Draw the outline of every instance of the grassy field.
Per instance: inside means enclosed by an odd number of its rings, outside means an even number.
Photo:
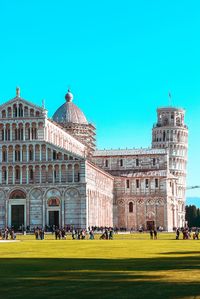
[[[162,234],[158,235],[158,240],[149,240],[149,234],[117,235],[114,240],[69,240],[53,240],[53,236],[49,235],[44,241],[34,240],[32,236],[18,236],[19,242],[7,243],[0,242],[0,299],[37,298],[156,298],[200,298],[200,240],[174,240],[174,234]]]

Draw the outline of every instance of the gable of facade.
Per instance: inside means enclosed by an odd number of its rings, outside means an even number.
[[[16,96],[16,97],[5,103],[1,105],[0,106],[0,117],[4,119],[7,119],[19,117],[35,118],[42,117],[46,114],[46,110],[45,109],[34,104],[20,97]]]

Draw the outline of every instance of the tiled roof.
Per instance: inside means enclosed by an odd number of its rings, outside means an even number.
[[[67,102],[57,109],[53,116],[53,121],[60,123],[71,123],[84,124],[88,124],[87,120],[84,114],[74,103],[70,102]]]
[[[120,176],[129,177],[157,177],[157,176],[161,177],[165,177],[170,176],[171,178],[171,175],[166,171],[168,170],[155,170],[153,171],[137,172],[131,172],[131,171],[127,173],[121,173]]]
[[[97,150],[94,152],[94,156],[98,157],[99,156],[119,156],[136,155],[141,155],[158,154],[166,154],[166,149],[154,149],[149,148],[145,149],[144,148],[142,149],[120,149],[102,150]]]

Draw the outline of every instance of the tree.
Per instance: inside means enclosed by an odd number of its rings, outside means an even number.
[[[198,207],[197,209],[195,205],[188,205],[190,206],[186,206],[186,215],[185,217],[189,227],[200,227],[200,210]]]

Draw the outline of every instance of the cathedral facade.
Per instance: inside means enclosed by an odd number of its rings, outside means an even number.
[[[147,149],[113,150],[98,150],[95,145],[96,137],[96,129],[94,125],[88,122],[84,114],[73,102],[73,96],[69,90],[65,97],[66,101],[54,114],[52,119],[48,118],[46,109],[21,98],[19,89],[16,89],[16,97],[0,106],[0,227],[11,226],[17,230],[22,227],[69,226],[80,228],[86,228],[90,226],[114,226],[137,230],[141,227],[145,229],[161,226],[167,231],[171,231],[175,227],[184,227],[187,150],[187,142],[188,130],[184,122],[184,109],[166,107],[158,109],[158,119],[152,130],[152,148]]]

